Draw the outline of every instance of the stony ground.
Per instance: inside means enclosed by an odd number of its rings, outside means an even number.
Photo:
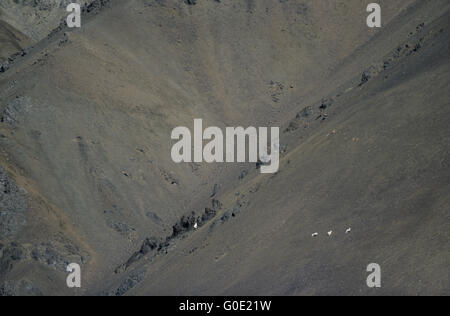
[[[221,1],[137,0],[83,1],[83,27],[72,31],[60,23],[65,14],[63,4],[55,1],[22,1],[0,0],[0,187],[0,295],[224,295],[327,295],[450,294],[448,267],[450,181],[449,176],[449,1],[379,1],[383,9],[383,29],[373,30],[366,28],[366,2],[358,0]],[[281,126],[281,168],[276,175],[261,175],[255,164],[174,164],[170,157],[172,128],[193,125],[194,118],[203,118],[205,126]],[[67,289],[65,267],[72,262],[82,264],[82,289]],[[375,290],[366,286],[366,266],[374,261],[382,267],[383,287]]]

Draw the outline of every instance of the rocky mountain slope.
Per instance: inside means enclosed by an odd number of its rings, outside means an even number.
[[[47,2],[0,1],[3,38],[1,56],[27,48],[27,54],[18,54],[0,76],[0,230],[0,294],[7,295],[65,294],[69,295],[210,294],[254,295],[363,294],[448,294],[449,168],[449,1],[379,1],[383,9],[383,29],[368,29],[365,20],[367,3],[359,0],[225,1],[199,0],[194,4],[179,0],[113,0],[96,4],[95,14],[84,13],[82,29],[71,30],[59,25],[61,10]],[[192,127],[194,118],[202,118],[207,126],[282,126],[280,171],[273,175],[261,175],[254,164],[174,164],[170,157],[172,129],[178,126]],[[75,290],[67,288],[65,267],[73,261],[82,265],[83,287]],[[366,266],[374,261],[383,268],[383,288],[375,290],[366,287]]]

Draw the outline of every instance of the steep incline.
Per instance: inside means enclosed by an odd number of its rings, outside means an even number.
[[[280,171],[276,176],[260,176],[222,196],[223,208],[216,220],[177,244],[169,253],[150,256],[145,265],[138,265],[129,274],[135,287],[127,294],[226,295],[309,295],[313,294],[444,295],[449,293],[448,263],[450,182],[448,177],[449,165],[450,120],[448,40],[449,18],[448,13],[441,16],[437,7],[433,18],[424,20],[426,26],[413,27],[411,35],[396,49],[386,54],[384,58],[371,61],[383,67],[373,72],[369,81],[347,82],[333,102],[320,102],[307,108],[311,116],[298,116],[295,122],[299,129],[286,129],[285,140],[292,138]],[[366,286],[366,266],[374,261],[383,268],[383,288],[375,291]],[[327,120],[316,121],[323,104],[327,104]],[[414,11],[405,17],[417,16]],[[310,236],[319,231],[319,237]]]
[[[31,41],[24,35],[17,30],[12,27],[5,22],[0,20],[0,65],[7,61],[10,56],[18,52],[23,50],[27,46],[31,45]]]
[[[385,29],[369,31],[365,23],[365,3],[359,0],[343,1],[199,1],[194,6],[180,0],[112,0],[97,14],[86,19],[81,30],[63,30],[37,43],[30,53],[18,58],[0,78],[0,151],[1,179],[13,184],[13,198],[25,202],[19,213],[8,222],[13,233],[0,240],[0,293],[13,294],[180,294],[266,294],[357,293],[365,283],[360,283],[367,261],[396,262],[390,273],[398,275],[386,291],[416,293],[422,288],[414,282],[404,289],[401,281],[414,272],[423,272],[422,282],[434,282],[446,261],[441,248],[445,246],[443,207],[448,201],[448,182],[443,179],[448,166],[444,144],[448,143],[448,62],[448,1],[382,1]],[[170,160],[170,131],[177,126],[192,126],[194,118],[202,118],[207,126],[264,126],[283,125],[283,165],[279,174],[262,178],[253,165],[175,164]],[[69,262],[82,262],[84,288],[76,292],[66,289],[64,267]],[[311,233],[331,229],[341,232],[352,225],[356,232],[347,238],[337,233],[336,239],[310,239]],[[205,225],[193,234],[191,213],[205,217]],[[408,249],[409,230],[416,232],[416,248],[423,250],[417,256]],[[416,264],[401,275],[400,259]],[[424,254],[434,259],[428,266],[420,259]],[[33,38],[31,33],[16,25],[17,29]],[[443,282],[435,291],[448,290]],[[344,248],[349,256],[339,256]],[[421,220],[431,224],[422,228]]]
[[[84,7],[93,2],[98,2],[102,0],[79,0],[75,1],[69,0],[23,0],[19,1],[15,0],[0,0],[0,21],[18,30],[35,43],[39,42],[46,37],[64,21],[67,14],[66,11],[67,4],[74,2],[78,3]]]

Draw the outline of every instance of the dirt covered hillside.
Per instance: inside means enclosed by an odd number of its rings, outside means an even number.
[[[450,109],[449,98],[449,2],[444,0],[422,1],[416,0],[382,1],[383,28],[373,29],[366,27],[367,1],[358,0],[196,0],[135,0],[83,1],[82,28],[69,30],[61,21],[67,15],[62,1],[26,1],[0,0],[0,60],[4,60],[0,77],[0,295],[183,295],[449,294],[448,264],[450,183],[449,178]],[[263,175],[254,163],[173,163],[171,132],[177,125],[192,128],[196,118],[202,118],[204,126],[280,126],[281,158],[279,173]],[[383,287],[375,290],[366,287],[367,265],[374,262],[383,268]],[[81,264],[83,287],[71,290],[66,284],[66,266],[71,263]]]

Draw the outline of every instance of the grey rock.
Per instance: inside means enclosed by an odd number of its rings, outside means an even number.
[[[29,97],[21,97],[17,96],[17,97],[8,103],[3,112],[0,118],[0,122],[9,124],[14,126],[19,124],[20,120],[32,107],[31,101]]]
[[[25,215],[28,209],[28,205],[15,183],[11,180],[2,167],[0,165],[0,238],[12,237],[26,224]]]

